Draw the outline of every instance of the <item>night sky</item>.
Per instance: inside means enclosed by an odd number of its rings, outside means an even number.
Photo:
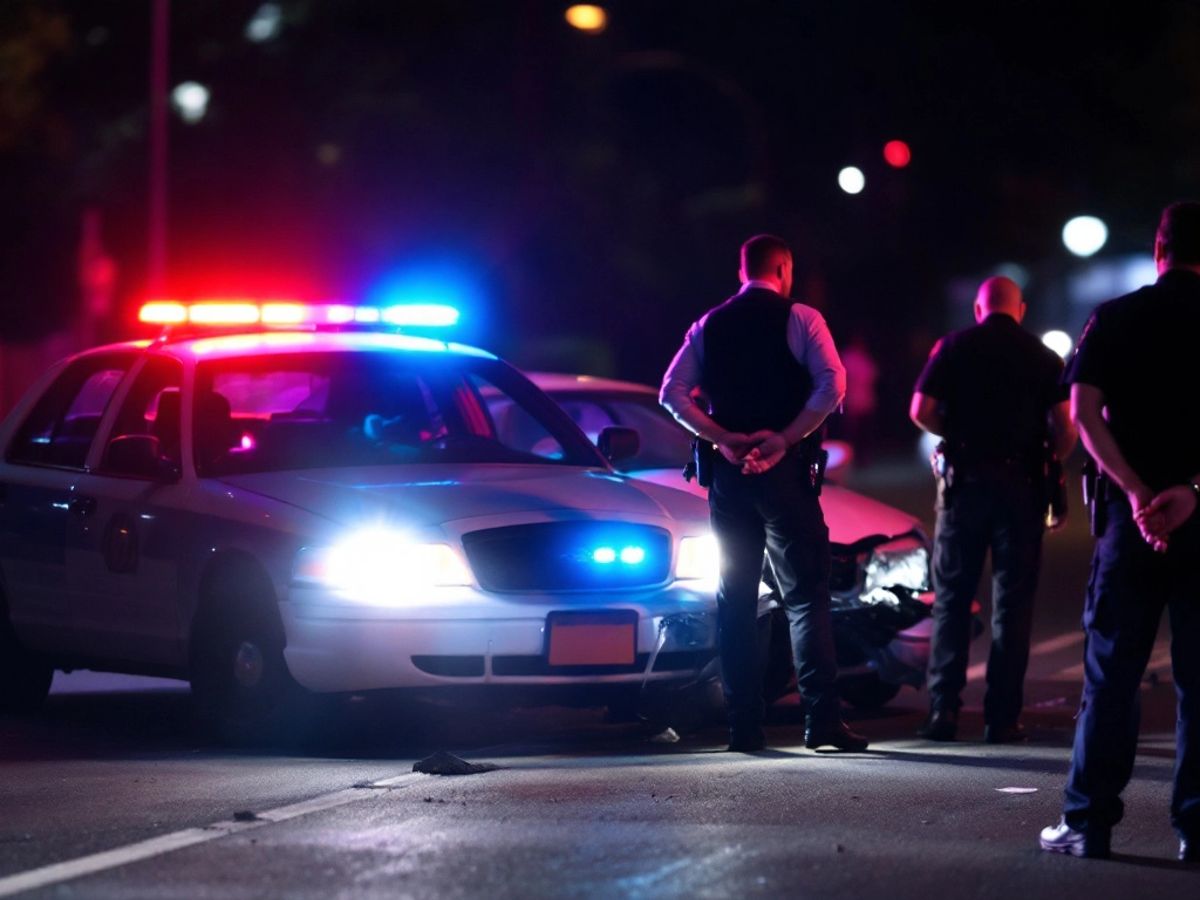
[[[1172,199],[1200,195],[1200,8],[1187,2],[1134,4],[823,2],[611,2],[607,30],[592,36],[568,27],[561,3],[374,0],[282,0],[280,29],[269,41],[250,42],[245,31],[261,2],[172,3],[170,84],[194,79],[212,90],[207,113],[196,125],[171,118],[168,293],[245,292],[340,298],[377,297],[390,285],[438,285],[464,305],[464,337],[527,365],[657,381],[689,322],[736,289],[736,246],[752,232],[775,231],[795,245],[798,296],[823,308],[838,339],[864,335],[901,396],[934,337],[956,321],[946,286],[956,279],[980,279],[1004,261],[1058,274],[1077,264],[1058,238],[1064,221],[1083,212],[1109,222],[1108,255],[1147,251],[1159,209]],[[5,1],[0,7],[0,305],[0,339],[32,341],[79,315],[76,263],[81,215],[89,208],[100,212],[106,249],[118,266],[116,308],[106,331],[123,335],[146,291],[147,148],[150,0]],[[899,171],[883,163],[882,146],[897,137],[912,146],[912,164]],[[866,172],[867,190],[853,197],[837,188],[837,171],[854,164]],[[1034,276],[1026,290],[1034,307],[1045,288]]]

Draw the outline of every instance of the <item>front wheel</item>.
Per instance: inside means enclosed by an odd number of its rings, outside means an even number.
[[[44,659],[29,651],[22,645],[6,615],[0,598],[0,714],[25,714],[36,712],[43,704],[49,692],[54,670]]]
[[[225,740],[240,744],[280,736],[300,725],[298,717],[303,691],[288,672],[283,654],[284,644],[282,628],[272,607],[261,600],[235,594],[209,606],[196,623],[192,641],[191,685],[198,717],[203,725]]]

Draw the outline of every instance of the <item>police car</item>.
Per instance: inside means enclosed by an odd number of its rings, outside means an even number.
[[[714,657],[716,554],[704,504],[691,495],[620,475],[610,463],[636,450],[636,436],[623,428],[601,430],[594,445],[529,379],[489,352],[390,329],[408,322],[412,310],[282,303],[163,302],[142,307],[141,319],[172,326],[158,339],[99,347],[60,362],[0,425],[0,711],[32,710],[45,698],[54,668],[87,668],[188,678],[201,711],[215,721],[247,727],[278,715],[300,691],[340,694],[399,688],[527,692],[550,700],[615,702],[647,689],[680,687],[709,675]]]
[[[930,544],[916,517],[838,485],[826,481],[820,499],[830,534],[833,559],[831,587],[840,694],[851,704],[868,708],[886,704],[906,684],[919,687],[924,683],[930,649],[932,592],[929,581]],[[639,452],[616,463],[621,471],[646,482],[688,490],[703,498],[708,491],[682,479],[681,470],[690,456],[690,437],[658,403],[657,390],[644,384],[573,374],[531,373],[531,379],[565,409],[586,434],[595,435],[612,426],[636,428],[640,436]],[[784,616],[765,588],[760,613],[772,615],[772,645],[768,659],[767,694],[779,694],[794,674]],[[831,445],[831,470],[847,457],[846,446]]]

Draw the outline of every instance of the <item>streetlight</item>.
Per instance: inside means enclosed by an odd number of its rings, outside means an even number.
[[[842,169],[838,174],[837,180],[840,187],[844,192],[854,195],[861,193],[865,187],[865,174],[858,168],[853,166],[849,166]]]
[[[172,104],[183,120],[189,124],[194,124],[200,121],[205,116],[210,98],[210,90],[199,82],[185,81],[176,86],[171,93]]]
[[[1062,240],[1067,249],[1073,254],[1080,257],[1090,257],[1100,250],[1107,242],[1108,232],[1106,224],[1097,217],[1085,215],[1071,218],[1062,229]]]
[[[576,4],[571,6],[565,11],[564,16],[569,25],[578,30],[591,34],[597,34],[603,32],[607,26],[607,12],[603,7],[591,4]]]

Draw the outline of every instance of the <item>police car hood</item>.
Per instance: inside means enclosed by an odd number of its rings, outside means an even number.
[[[350,524],[381,515],[416,527],[434,526],[458,520],[513,515],[566,511],[588,516],[707,520],[707,504],[685,493],[594,469],[548,465],[489,465],[465,467],[429,466],[383,467],[272,472],[225,477],[220,480],[227,485],[293,506],[338,523]]]
[[[916,517],[866,496],[839,486],[827,483],[823,487],[820,499],[832,543],[849,545],[865,538],[880,536],[897,537],[920,527],[920,522]],[[679,468],[642,470],[629,473],[634,477],[655,484],[688,491],[701,499],[707,497],[707,489],[701,487],[694,481],[688,482],[683,479]]]

